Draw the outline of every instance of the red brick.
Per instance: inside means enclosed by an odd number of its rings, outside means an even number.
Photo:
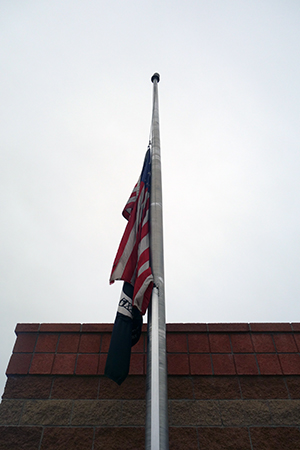
[[[210,355],[204,354],[191,354],[189,355],[190,365],[190,371],[191,375],[212,375],[212,365]]]
[[[250,335],[248,334],[232,334],[231,337],[232,348],[234,353],[253,353],[254,350],[253,347]]]
[[[296,333],[295,332],[294,337],[295,341],[299,352],[300,352],[300,334]]]
[[[38,332],[39,330],[40,324],[38,323],[28,323],[22,324],[18,323],[15,329],[15,333],[18,334],[22,332]]]
[[[53,363],[54,357],[54,353],[35,353],[33,357],[29,373],[32,374],[42,374],[44,375],[51,374],[51,371]]]
[[[81,324],[71,323],[62,324],[62,323],[44,323],[40,325],[40,332],[80,332],[81,330]]]
[[[0,426],[0,450],[38,450],[42,434],[42,427],[36,427],[14,426]]]
[[[99,358],[98,375],[104,375],[105,365],[106,365],[107,353],[101,353]]]
[[[292,323],[291,325],[293,330],[296,332],[300,332],[300,323]]]
[[[80,339],[79,352],[80,353],[99,353],[100,351],[101,338],[101,334],[97,333],[99,334],[82,334]]]
[[[256,375],[259,373],[254,354],[235,354],[234,357],[237,373],[239,375]]]
[[[145,445],[145,427],[124,427],[120,428],[116,427],[96,427],[95,438],[93,450],[113,449],[118,450],[134,450],[143,449]]]
[[[168,333],[166,337],[166,340],[167,352],[174,353],[186,353],[187,351],[187,335],[184,333]]]
[[[107,353],[109,349],[111,337],[111,332],[110,334],[106,333],[102,335],[101,352]]]
[[[214,374],[217,375],[235,375],[236,373],[233,357],[233,355],[227,354],[213,354],[212,357],[213,366]]]
[[[188,340],[189,352],[194,353],[209,353],[209,346],[208,335],[205,333],[189,333],[188,336]]]
[[[188,427],[169,427],[169,440],[170,450],[177,450],[198,449],[198,439],[197,432],[196,428]]]
[[[192,379],[194,387],[194,393],[195,399],[207,400],[212,399],[218,400],[229,399],[241,399],[238,377],[234,376],[193,376]]]
[[[15,376],[9,376],[5,387],[5,391],[3,397],[5,399],[48,399],[50,395],[53,377],[41,375],[43,376],[34,375],[36,376],[26,375],[19,375]]]
[[[277,351],[278,352],[289,352],[293,353],[298,351],[295,342],[293,338],[293,334],[274,334],[273,337]]]
[[[19,352],[24,352],[32,353],[34,350],[35,345],[37,338],[37,334],[35,333],[22,333],[18,335],[13,351],[14,353]]]
[[[76,368],[76,375],[95,375],[97,374],[99,359],[99,355],[95,354],[82,354],[78,356]]]
[[[186,354],[168,354],[167,356],[168,370],[168,374],[171,375],[187,375],[189,374],[189,370],[188,355]]]
[[[289,323],[251,323],[250,326],[252,332],[290,332],[292,331],[291,324]]]
[[[7,375],[14,374],[27,374],[29,369],[32,356],[32,354],[27,353],[29,354],[13,354],[10,359],[6,373]]]
[[[188,376],[184,376],[180,375],[182,376],[168,376],[167,387],[168,385],[168,399],[194,399],[193,386],[193,382],[192,377]]]
[[[278,427],[274,428],[270,427],[259,427],[261,428],[249,427],[253,449],[254,450],[295,450],[300,448],[300,433],[298,428],[292,427]]]
[[[286,377],[286,382],[290,395],[292,399],[300,399],[300,377],[298,376],[288,376],[290,377]]]
[[[208,331],[211,332],[248,332],[249,330],[249,325],[246,323],[212,323],[208,324]]]
[[[129,371],[129,375],[144,375],[145,373],[145,358],[144,354],[131,354],[130,365]]]
[[[58,334],[47,334],[41,333],[43,334],[39,334],[35,350],[35,352],[55,352],[58,340]]]
[[[199,438],[199,448],[204,450],[208,449],[213,450],[251,450],[251,446],[248,432],[247,428],[224,428],[209,427],[205,428],[198,428]],[[192,448],[198,448],[197,446]]]
[[[299,375],[300,373],[300,356],[297,354],[278,354],[279,358],[282,369],[284,375]]]
[[[57,352],[60,353],[77,353],[79,345],[80,335],[81,334],[61,334],[59,341]]]
[[[261,375],[280,375],[283,373],[282,372],[278,357],[276,354],[257,354],[257,359]]]
[[[139,376],[129,375],[125,380],[120,386],[116,383],[110,379],[106,377],[98,377],[100,380],[99,399],[111,399],[132,400],[145,399],[146,389],[146,381],[145,376]]]
[[[93,333],[98,332],[102,333],[105,332],[109,332],[111,333],[113,329],[113,324],[106,323],[102,324],[96,324],[88,323],[86,324],[82,324],[82,332],[91,332]]]
[[[55,357],[52,372],[52,374],[56,374],[65,375],[74,374],[76,358],[78,356],[75,354],[57,354]]]
[[[167,333],[170,332],[207,332],[207,325],[202,323],[175,323],[171,324],[166,324],[166,327]]]
[[[63,376],[55,376],[51,393],[51,399],[97,399],[98,390],[99,384],[99,376],[87,376],[89,377],[81,376],[69,376],[65,375]]]
[[[138,342],[132,348],[132,353],[144,353],[145,351],[145,337],[144,333],[142,333],[140,338]]]
[[[284,377],[280,376],[260,376],[256,375],[252,376],[239,377],[239,380],[242,392],[243,399],[259,399],[263,400],[270,399],[288,399],[288,393],[287,389],[285,385]]]
[[[272,338],[273,337],[269,334],[252,334],[252,340],[254,347],[255,352],[259,353],[270,352],[276,352]]]
[[[46,427],[44,431],[41,447],[41,450],[91,450],[93,442],[93,428],[79,428],[71,427],[73,428],[59,427]]]
[[[209,334],[209,339],[211,352],[214,353],[231,353],[231,349],[229,337],[227,334]]]

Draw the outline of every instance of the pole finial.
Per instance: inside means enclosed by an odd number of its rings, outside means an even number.
[[[155,74],[151,77],[151,81],[154,82],[155,79],[158,83],[160,80],[160,75],[157,73],[153,73]]]

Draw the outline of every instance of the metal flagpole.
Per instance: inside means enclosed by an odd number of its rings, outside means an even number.
[[[151,264],[154,280],[154,286],[148,314],[147,380],[146,401],[146,450],[169,450],[168,427],[167,374],[166,349],[165,301],[164,298],[164,269],[163,246],[162,201],[161,174],[160,141],[159,125],[158,102],[158,83],[160,79],[159,74],[155,73],[151,79],[153,85],[152,141],[150,215],[150,246]]]

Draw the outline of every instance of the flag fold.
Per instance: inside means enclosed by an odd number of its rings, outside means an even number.
[[[143,319],[137,308],[132,306],[133,286],[126,282],[124,282],[113,330],[109,349],[104,374],[115,382],[120,385],[126,378],[129,372],[131,353],[131,347],[137,343],[141,335]]]
[[[110,279],[110,285],[116,280],[122,280],[127,282],[134,286],[133,299],[133,305],[144,315],[150,302],[153,284],[153,277],[150,265],[150,223],[149,219],[150,207],[151,165],[151,161],[150,148],[148,148],[145,158],[141,175],[133,190],[131,195],[122,213],[128,221],[125,231],[122,238],[114,261]]]
[[[129,372],[131,352],[131,347],[137,343],[140,337],[142,328],[142,317],[145,313],[150,302],[153,284],[153,277],[150,262],[150,222],[149,218],[150,210],[151,164],[150,146],[146,154],[141,174],[122,213],[128,221],[115,258],[110,278],[110,285],[116,280],[123,280],[124,282],[113,330],[105,368],[105,375],[120,385],[125,379]]]

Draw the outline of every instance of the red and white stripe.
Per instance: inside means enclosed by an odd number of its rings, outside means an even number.
[[[135,186],[122,214],[128,221],[125,231],[121,240],[113,266],[110,278],[110,285],[116,280],[122,280],[134,285],[133,303],[144,315],[150,302],[153,283],[153,277],[150,265],[150,224],[149,220],[150,200],[150,193],[141,177]]]

